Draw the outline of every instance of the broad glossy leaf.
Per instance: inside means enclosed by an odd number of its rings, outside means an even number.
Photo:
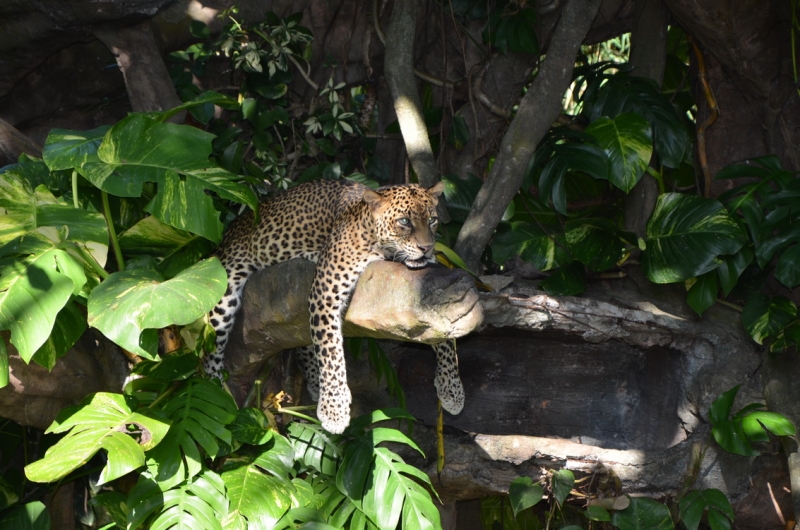
[[[98,329],[123,348],[149,358],[156,357],[155,344],[142,344],[140,338],[145,329],[159,329],[173,324],[182,325],[189,324],[212,309],[222,297],[227,286],[227,276],[224,269],[216,258],[209,258],[183,271],[172,279],[164,281],[159,273],[145,269],[126,270],[114,273],[93,290],[88,302],[88,324]]]
[[[520,512],[525,509],[535,505],[543,498],[543,489],[539,483],[534,484],[530,477],[523,476],[514,479],[509,487],[509,498],[515,516]]]
[[[100,506],[106,511],[116,525],[120,528],[125,528],[127,519],[127,504],[128,496],[118,491],[104,491],[91,498],[90,503],[93,506]]]
[[[565,228],[565,235],[568,248],[573,257],[585,265],[591,270],[598,272],[610,269],[621,259],[624,249],[624,245],[619,235],[620,231],[610,220],[601,218],[587,218],[567,221]]]
[[[109,194],[119,197],[138,197],[142,195],[144,182],[155,182],[168,170],[160,167],[140,165],[110,164],[99,162],[97,163],[88,163],[78,170],[81,175],[94,185]]]
[[[743,309],[741,319],[745,329],[754,341],[761,345],[767,337],[774,337],[797,316],[797,308],[793,302],[782,296],[770,297],[760,294],[755,294],[749,298]]]
[[[232,437],[238,441],[254,445],[261,445],[271,440],[275,433],[269,429],[269,422],[265,414],[260,409],[252,407],[239,409],[235,420],[231,427]]]
[[[659,196],[655,209],[647,226],[646,250],[643,254],[643,265],[648,278],[655,283],[666,283],[682,281],[705,273],[719,266],[717,259],[719,255],[736,253],[746,243],[746,237],[739,226],[730,216],[723,206],[715,200],[675,193],[669,193]]]
[[[689,305],[697,314],[702,316],[703,312],[713,305],[716,301],[718,292],[717,277],[717,271],[712,270],[696,278],[694,282],[689,289],[687,295],[687,301]]]
[[[750,441],[763,442],[769,439],[765,428],[775,435],[782,436],[793,435],[796,429],[791,422],[780,414],[761,410],[764,406],[758,403],[749,404],[731,417],[731,410],[740,386],[737,386],[723,394],[713,402],[709,412],[709,416],[712,427],[712,434],[719,445],[724,449],[732,453],[747,456],[756,456],[760,453],[752,447]]]
[[[740,251],[732,256],[725,256],[721,258],[721,262],[717,270],[719,277],[721,287],[725,296],[728,296],[738,282],[739,277],[753,260],[754,255],[752,249],[748,246],[743,246]]]
[[[154,216],[148,216],[138,222],[119,237],[119,242],[124,254],[130,256],[144,254],[164,258],[159,263],[158,268],[164,275],[168,279],[173,277],[181,271],[189,267],[208,254],[214,249],[215,244],[205,238],[173,227],[161,222]]]
[[[68,302],[59,312],[56,317],[52,331],[46,340],[33,356],[32,360],[48,370],[52,370],[58,358],[62,357],[77,341],[86,329],[86,320],[82,312],[74,302]]]
[[[557,269],[547,278],[539,283],[539,287],[554,296],[575,296],[580,294],[586,290],[586,284],[585,269],[583,264],[577,261],[571,263]]]
[[[429,493],[421,484],[431,486],[428,476],[418,469],[405,463],[398,455],[386,448],[377,446],[384,442],[402,443],[419,450],[415,443],[398,430],[379,427],[355,435],[355,439],[347,445],[342,463],[336,475],[336,486],[381,529],[395,529],[402,517],[403,528],[418,529],[439,528],[439,515]],[[359,429],[351,424],[349,433],[357,433]]]
[[[168,171],[159,176],[158,183],[158,194],[144,209],[167,225],[202,236],[216,243],[221,241],[223,226],[219,219],[219,212],[215,209],[212,197],[205,193],[206,186],[204,182],[199,179],[189,175],[182,179],[174,171]]]
[[[89,396],[76,408],[63,410],[46,432],[51,433],[70,432],[46,451],[44,458],[25,467],[26,477],[35,482],[55,482],[86,463],[100,449],[106,449],[108,460],[99,478],[98,484],[106,483],[143,466],[145,462],[144,451],[155,447],[167,433],[169,425],[164,418],[151,412],[143,413],[134,412],[121,394],[97,393]]]
[[[96,163],[100,161],[97,152],[105,134],[111,126],[105,125],[88,131],[78,131],[62,129],[52,129],[48,135],[42,153],[42,158],[51,171],[78,168],[87,163]]]
[[[230,109],[236,109],[240,106],[235,99],[220,93],[209,90],[203,92],[194,98],[176,107],[166,111],[147,114],[151,117],[161,122],[165,122],[171,117],[184,110],[189,110],[195,107],[210,104],[218,105]],[[204,26],[204,33],[208,31],[208,26]],[[204,38],[208,38],[206,35]]]
[[[734,513],[729,501],[723,493],[716,489],[708,489],[704,490],[694,490],[690,492],[680,501],[679,506],[681,520],[688,530],[697,530],[702,516],[706,509],[708,509],[710,518],[712,512],[716,512],[733,521],[734,517]]]
[[[0,513],[0,528],[4,528],[18,530],[51,530],[51,521],[48,510],[42,502],[38,501],[34,501],[23,505],[13,507]]]
[[[97,152],[99,157],[105,164],[146,166],[181,171],[206,168],[210,166],[207,158],[211,155],[213,135],[194,127],[160,122],[141,114],[133,114],[120,121],[107,132]]]
[[[782,252],[777,262],[776,267],[774,272],[775,278],[788,288],[792,289],[800,284],[800,267],[797,266],[800,261],[800,244],[795,244]]]
[[[584,514],[589,520],[602,522],[606,521],[610,521],[610,515],[607,510],[599,506],[589,505]]]
[[[159,410],[173,422],[170,436],[185,433],[195,440],[205,451],[208,456],[215,458],[220,451],[221,443],[228,445],[232,443],[231,431],[226,427],[234,421],[236,412],[236,406],[232,398],[217,383],[197,378],[191,378],[181,385],[179,389]]]
[[[295,490],[292,483],[287,477],[292,466],[276,465],[270,463],[283,461],[279,458],[269,458],[271,452],[281,451],[291,459],[293,452],[291,445],[283,437],[278,435],[273,439],[276,444],[268,448],[260,455],[254,459],[247,456],[228,458],[222,470],[221,475],[227,489],[227,496],[230,501],[230,510],[243,516],[251,523],[251,527],[262,525],[269,529],[279,521],[291,506]]]
[[[20,239],[15,245],[22,256],[13,256],[0,260],[0,329],[11,331],[11,340],[21,357],[28,362],[50,337],[57,316],[75,292],[80,290],[86,280],[82,266],[76,263],[74,258],[45,238],[37,235],[32,235]]]
[[[152,530],[159,530],[175,528],[187,528],[209,530],[222,530],[221,520],[227,518],[228,504],[225,494],[225,486],[220,476],[208,469],[201,474],[174,488],[163,491],[157,482],[145,474],[141,476],[136,486],[132,489],[128,499],[129,512],[128,517],[128,528],[138,528],[151,515],[156,514],[148,528]]]
[[[238,182],[242,178],[218,167],[214,167],[196,170],[186,171],[186,174],[191,176],[201,181],[204,187],[217,193],[221,198],[247,205],[258,215],[258,199],[253,191],[248,187]]]
[[[666,506],[651,499],[643,498],[631,497],[629,506],[625,510],[614,512],[611,518],[611,523],[620,530],[674,530],[674,525],[669,510]]]
[[[575,481],[574,475],[571,470],[564,469],[553,472],[551,481],[551,485],[556,502],[561,506],[570,493],[574,485]]]
[[[524,222],[511,223],[510,229],[498,230],[491,244],[492,255],[495,262],[502,264],[517,255],[532,264],[541,271],[549,270],[569,263],[570,258],[566,250],[566,242],[563,234],[554,227],[552,233],[548,234],[536,225]]]
[[[295,452],[295,457],[302,465],[313,468],[322,473],[331,476],[335,476],[340,456],[340,449],[337,443],[338,437],[330,435],[319,426],[294,422],[287,427],[287,436],[294,446]]]
[[[469,214],[473,203],[483,183],[478,177],[470,173],[465,180],[456,175],[451,174],[442,176],[441,180],[445,183],[444,195],[448,210],[453,220],[457,222],[464,222]],[[509,207],[503,215],[503,220],[509,219]]]
[[[614,185],[627,193],[632,189],[642,176],[648,165],[652,156],[652,142],[650,130],[650,125],[647,120],[635,113],[624,113],[613,118],[601,117],[593,122],[587,127],[586,132],[596,138],[610,160],[609,181]]]
[[[661,92],[656,84],[649,79],[624,75],[614,75],[606,78],[607,80],[598,91],[597,96],[591,107],[590,120],[594,121],[601,116],[614,117],[624,113],[636,113],[644,117],[653,126],[655,147],[662,164],[671,168],[678,168],[691,145],[691,140],[675,108]]]
[[[0,175],[0,246],[5,245],[16,238],[43,227],[68,228],[66,239],[85,247],[101,266],[105,265],[108,246],[108,235],[104,217],[97,212],[90,212],[65,203],[56,197],[42,184],[34,189],[27,180],[17,172],[9,171]]]

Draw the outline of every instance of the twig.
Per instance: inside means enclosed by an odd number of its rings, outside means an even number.
[[[311,80],[309,76],[292,54],[286,54],[290,60],[298,69],[303,77],[306,81],[315,91],[319,91],[319,86],[312,80]]]
[[[698,78],[702,85],[708,108],[710,114],[708,118],[697,127],[698,151],[698,155],[703,173],[704,177],[704,184],[703,197],[710,197],[711,187],[711,177],[706,154],[705,134],[705,130],[714,123],[719,115],[719,110],[714,96],[706,77],[706,70],[703,56],[699,48],[692,38],[687,35],[687,37],[692,46],[698,65]]]

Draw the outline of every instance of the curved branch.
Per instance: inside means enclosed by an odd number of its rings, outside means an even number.
[[[421,111],[421,104],[414,78],[413,67],[413,48],[416,25],[417,0],[403,0],[394,4],[390,25],[388,29],[384,68],[387,82],[410,162],[422,185],[429,187],[435,184],[439,179],[431,146]],[[442,222],[449,222],[449,217],[441,201],[437,210]]]
[[[471,211],[458,236],[455,249],[472,271],[478,271],[480,266],[479,260],[506,208],[521,185],[528,162],[538,143],[560,114],[563,95],[570,83],[576,54],[596,15],[601,4],[600,0],[569,0],[564,8],[549,47],[549,51],[531,88],[521,101],[518,111],[503,140],[494,165],[476,198]]]

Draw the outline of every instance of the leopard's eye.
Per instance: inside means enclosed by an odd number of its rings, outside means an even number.
[[[433,225],[437,223],[438,222],[438,218],[436,217],[429,217],[428,221],[429,223],[429,225]]]
[[[407,227],[411,225],[411,221],[409,218],[405,217],[403,218],[399,218],[396,222],[402,226]]]

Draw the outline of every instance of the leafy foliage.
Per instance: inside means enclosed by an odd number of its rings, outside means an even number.
[[[765,442],[769,440],[768,431],[777,436],[790,436],[795,434],[795,427],[789,420],[780,414],[759,409],[766,408],[762,404],[752,403],[744,407],[731,417],[731,411],[740,386],[736,387],[722,394],[711,406],[709,413],[709,419],[712,425],[712,434],[719,445],[729,452],[746,456],[756,456],[761,454],[754,449],[751,442]]]
[[[729,501],[721,491],[713,489],[695,490],[688,493],[679,503],[681,519],[687,530],[697,530],[702,516],[706,511],[709,525],[712,530],[730,530],[731,523],[734,519],[734,513]]]
[[[616,512],[612,515],[611,520],[612,524],[620,530],[672,530],[674,526],[669,510],[666,506],[651,499],[643,498],[630,498],[630,505],[624,510]]]

